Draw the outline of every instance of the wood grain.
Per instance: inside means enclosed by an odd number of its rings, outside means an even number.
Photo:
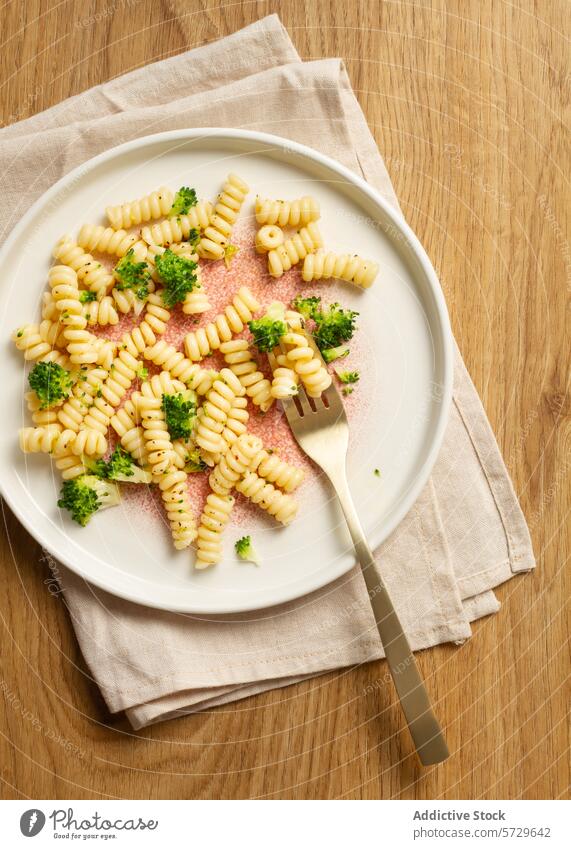
[[[392,692],[379,684],[384,672],[382,663],[338,673],[133,734],[123,718],[110,717],[81,659],[64,605],[53,589],[40,549],[7,510],[2,545],[2,626],[0,766],[4,798],[419,798],[556,798],[565,796],[569,785],[568,687],[569,659],[566,605],[569,594],[571,428],[569,390],[569,297],[571,293],[571,249],[569,245],[569,139],[565,129],[569,98],[567,6],[565,2],[419,2],[284,0],[278,10],[302,57],[344,56],[353,84],[392,177],[406,215],[435,264],[447,296],[455,334],[495,430],[531,527],[538,563],[536,574],[515,579],[497,592],[504,606],[498,615],[474,625],[474,638],[461,648],[446,646],[420,654],[419,661],[444,720],[454,757],[444,765],[422,772],[412,754]],[[205,2],[12,0],[2,6],[0,121],[9,124],[109,78],[227,34],[279,7],[268,2]]]

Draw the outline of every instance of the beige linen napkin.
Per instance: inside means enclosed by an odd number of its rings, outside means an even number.
[[[362,175],[398,208],[390,180],[340,59],[302,63],[279,19],[273,15],[227,38],[129,74],[70,99],[45,112],[0,131],[0,163],[4,192],[0,215],[1,235],[3,239],[27,207],[56,180],[90,156],[135,137],[170,129],[201,126],[224,126],[263,130],[312,145]],[[383,657],[360,571],[355,570],[322,590],[291,603],[261,612],[222,617],[197,617],[145,609],[97,590],[66,570],[61,569],[64,594],[84,656],[111,712],[125,710],[135,729],[174,716],[220,704],[330,670]],[[535,566],[528,531],[482,406],[457,350],[453,406],[441,453],[430,480],[411,512],[378,552],[382,572],[415,650],[448,641],[461,642],[470,636],[470,622],[500,608],[491,588]]]

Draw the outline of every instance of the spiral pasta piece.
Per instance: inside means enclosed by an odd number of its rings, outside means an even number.
[[[218,350],[223,342],[228,342],[234,334],[242,332],[246,323],[252,319],[254,313],[260,309],[260,305],[252,293],[247,287],[243,286],[238,291],[231,302],[227,305],[222,313],[204,327],[185,335],[184,344],[187,357],[194,362],[200,360],[208,355],[211,351]]]
[[[94,259],[92,255],[87,253],[75,242],[66,236],[59,240],[54,249],[53,256],[63,264],[68,266],[76,272],[79,280],[83,282],[88,289],[97,293],[98,297],[102,297],[113,287],[114,277],[101,263]]]
[[[78,431],[95,397],[100,390],[108,374],[107,370],[97,367],[81,369],[77,380],[72,389],[71,395],[57,411],[57,418],[64,428]]]
[[[104,434],[108,428],[110,420],[135,378],[140,364],[128,351],[122,349],[113,361],[107,378],[101,387],[100,393],[95,399],[86,416],[81,428],[92,428]]]
[[[139,239],[138,235],[128,233],[123,229],[115,229],[98,225],[85,224],[81,227],[78,237],[77,242],[80,247],[88,251],[97,251],[115,256],[120,258],[126,255],[129,250],[133,249],[135,261],[141,261],[147,256],[147,245]]]
[[[279,247],[285,242],[285,236],[281,228],[271,223],[260,228],[257,233],[255,239],[255,247],[257,253],[266,253]]]
[[[289,524],[296,515],[298,507],[297,503],[293,497],[281,492],[254,472],[247,472],[245,476],[235,484],[235,488],[243,495],[266,511],[284,525]]]
[[[144,436],[143,428],[137,424],[137,420],[138,414],[134,403],[132,399],[136,397],[134,392],[132,398],[126,401],[123,407],[116,412],[110,419],[110,424],[120,439],[121,446],[138,462],[143,466],[146,466],[148,462],[148,456]]]
[[[222,433],[227,422],[229,413],[232,408],[235,397],[244,395],[244,390],[236,376],[229,369],[223,368],[207,394],[203,406],[199,409],[195,440],[197,445],[205,451],[214,454],[219,453],[224,450],[225,445]]]
[[[221,434],[224,445],[222,452],[212,453],[201,449],[201,456],[204,462],[209,466],[214,466],[220,461],[221,453],[224,453],[242,434],[246,433],[249,416],[247,409],[247,397],[239,396],[234,398],[224,427]]]
[[[187,390],[186,384],[179,380],[173,378],[169,371],[165,370],[142,383],[141,388],[141,394],[148,397],[162,398],[162,394],[177,394]]]
[[[218,260],[224,258],[226,247],[229,243],[232,229],[238,217],[242,205],[249,190],[248,185],[235,174],[229,174],[212,213],[210,220],[203,233],[198,250],[199,255],[205,258]]]
[[[150,220],[157,219],[169,213],[173,203],[174,193],[166,187],[162,187],[141,198],[118,205],[114,205],[106,207],[106,214],[109,222],[114,229],[129,228]]]
[[[307,226],[301,229],[292,237],[287,239],[277,248],[268,252],[268,269],[270,274],[275,277],[280,277],[293,266],[310,254],[323,246],[322,238],[317,224],[310,222]]]
[[[162,476],[158,482],[171,530],[173,542],[176,549],[181,550],[188,547],[197,535],[196,525],[189,498],[187,487],[187,474],[181,470],[171,469]]]
[[[185,357],[183,353],[178,351],[162,339],[155,344],[144,349],[143,356],[147,360],[169,372],[172,378],[181,380],[188,387],[194,390],[200,395],[204,395],[208,392],[217,376],[217,372],[202,368]]]
[[[132,289],[119,289],[115,286],[111,291],[110,297],[113,299],[115,309],[123,314],[127,314],[133,312],[136,316],[140,314],[144,307],[147,299],[138,297]],[[150,280],[148,287],[150,292],[154,292],[154,283]]]
[[[282,228],[303,226],[320,219],[320,207],[316,199],[311,196],[305,196],[292,201],[264,199],[257,196],[255,206],[255,215],[257,223],[261,225],[277,225]]]
[[[56,467],[61,473],[63,479],[67,480],[75,478],[87,472],[86,467],[82,458],[73,453],[72,449],[67,450],[54,456],[53,460]]]
[[[306,336],[300,332],[289,332],[284,335],[281,341],[287,348],[287,359],[301,379],[307,393],[311,397],[319,397],[332,383],[331,376],[311,347]]]
[[[82,314],[86,321],[89,326],[97,325],[104,326],[111,325],[115,325],[119,322],[119,318],[112,296],[105,296],[101,299],[83,304]]]
[[[111,340],[94,337],[91,341],[97,353],[97,364],[106,369],[110,368],[117,351],[117,344]]]
[[[184,314],[191,315],[198,315],[208,311],[211,308],[206,291],[203,285],[199,284],[192,291],[187,293],[182,304],[182,310]]]
[[[41,312],[42,319],[46,319],[53,321],[57,319],[59,315],[59,312],[57,308],[56,302],[51,292],[44,292],[42,295],[42,314]]]
[[[23,352],[25,361],[44,360],[52,351],[52,345],[44,339],[40,333],[40,327],[35,324],[28,324],[15,330],[12,335],[12,339],[18,349]]]
[[[70,430],[63,430],[59,424],[51,424],[44,427],[28,427],[20,429],[19,434],[19,442],[21,450],[25,453],[62,453],[69,448],[75,439],[76,433]]]
[[[287,493],[293,492],[301,483],[304,477],[304,471],[284,461],[275,453],[271,453],[265,449],[261,449],[254,457],[250,466],[250,471],[255,472],[268,483],[272,483]]]
[[[340,255],[330,252],[319,251],[305,257],[302,273],[303,280],[307,282],[324,279],[337,278],[364,288],[370,287],[376,278],[379,268],[379,264],[356,255]]]
[[[179,243],[187,239],[193,230],[202,230],[208,226],[212,212],[212,205],[208,202],[202,201],[191,207],[188,213],[169,218],[159,223],[143,227],[141,231],[141,237],[148,245],[157,246],[171,245],[175,243]]]
[[[271,394],[274,399],[283,399],[291,397],[298,394],[298,389],[299,377],[295,370],[287,365],[283,354],[277,355],[273,353],[269,353],[268,358],[272,372]]]
[[[235,499],[229,495],[219,495],[211,492],[207,497],[200,520],[197,536],[197,555],[194,567],[198,570],[203,570],[219,562],[222,554],[222,532],[228,521]]]
[[[220,350],[228,366],[237,377],[254,404],[265,412],[270,408],[274,401],[271,390],[271,383],[258,368],[258,364],[252,355],[248,341],[244,339],[235,339],[220,344]]]
[[[40,427],[44,427],[51,424],[58,423],[58,414],[57,405],[51,407],[46,409],[42,409],[42,404],[35,391],[29,391],[23,394],[29,410],[31,414],[32,420],[35,426]]]
[[[137,357],[144,352],[147,347],[154,346],[157,342],[157,336],[164,334],[167,324],[170,319],[170,312],[166,309],[160,296],[156,293],[149,294],[143,319],[139,325],[121,337],[121,346],[133,356]]]
[[[140,394],[136,401],[136,409],[141,421],[147,454],[147,459],[152,471],[153,477],[158,478],[166,473],[173,467],[174,453],[162,406],[162,399]]]
[[[226,495],[247,472],[256,454],[262,450],[262,443],[259,438],[251,434],[245,433],[238,438],[224,453],[209,476],[209,483],[212,491],[219,495]]]
[[[105,435],[94,429],[85,428],[76,433],[75,438],[70,447],[73,453],[79,456],[83,455],[100,457],[104,455],[107,450],[107,440]]]

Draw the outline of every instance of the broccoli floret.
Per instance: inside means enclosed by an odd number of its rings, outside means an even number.
[[[248,322],[248,325],[253,337],[254,344],[260,352],[269,352],[278,344],[280,339],[287,331],[287,326],[284,320],[285,311],[285,307],[283,303],[276,301],[271,304],[262,318]]]
[[[302,315],[306,319],[315,319],[315,316],[319,313],[321,301],[321,297],[317,296],[304,297],[298,296],[291,303],[291,307]]]
[[[30,387],[36,394],[41,403],[41,409],[53,406],[69,396],[73,382],[70,372],[54,362],[38,362],[29,375],[28,379]]]
[[[350,348],[346,345],[340,345],[336,347],[323,349],[321,352],[324,360],[328,364],[337,359],[346,357],[350,352]]]
[[[85,458],[84,462],[91,473],[102,479],[106,479],[130,483],[151,483],[152,479],[152,475],[137,465],[131,455],[118,445],[108,460]]]
[[[171,439],[188,439],[192,434],[196,418],[196,395],[192,390],[188,390],[183,393],[173,394],[163,394],[162,401],[162,408],[165,414],[165,418],[167,426]]]
[[[357,371],[342,370],[335,367],[335,371],[339,380],[343,384],[353,384],[358,382],[360,378],[359,372]]]
[[[82,304],[92,302],[96,300],[96,292],[88,290],[82,290],[80,293],[79,299]]]
[[[186,294],[193,291],[197,281],[196,269],[198,263],[185,257],[179,256],[168,249],[161,255],[156,257],[155,262],[156,268],[164,287],[162,294],[163,301],[167,307],[172,307],[177,303],[184,301]]]
[[[141,365],[138,369],[136,373],[137,378],[140,380],[146,380],[148,377],[148,368],[144,366]]]
[[[123,258],[119,261],[115,267],[114,272],[117,282],[116,286],[117,290],[133,289],[140,300],[144,300],[149,294],[149,288],[150,275],[149,268],[146,262],[133,262],[134,252],[132,247]]]
[[[229,244],[224,248],[224,261],[226,268],[230,268],[231,263],[235,255],[239,252],[240,249],[237,245]]]
[[[337,348],[351,339],[355,330],[355,323],[358,313],[351,310],[344,309],[337,303],[333,303],[327,308],[318,312],[313,316],[315,321],[315,329],[313,335],[316,343],[322,352],[327,349]]]
[[[170,216],[185,214],[189,212],[190,208],[197,204],[197,197],[195,189],[183,186],[176,192],[170,212]]]
[[[92,475],[82,475],[71,480],[64,481],[58,502],[58,506],[69,511],[73,520],[83,526],[87,524],[93,514],[99,510],[114,506],[120,503],[119,490],[115,484]]]
[[[235,550],[238,557],[243,560],[251,562],[259,566],[260,564],[260,560],[251,540],[251,536],[245,536],[235,541]]]
[[[200,451],[198,447],[194,447],[191,451],[188,452],[185,458],[185,471],[192,473],[205,471],[209,468],[200,455]]]

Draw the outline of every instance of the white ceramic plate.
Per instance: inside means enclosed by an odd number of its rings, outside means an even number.
[[[0,254],[3,295],[0,305],[5,354],[0,360],[0,383],[4,400],[0,463],[2,492],[9,506],[29,531],[52,555],[94,584],[120,596],[150,606],[196,613],[225,613],[262,608],[292,599],[321,587],[347,572],[354,562],[348,535],[328,484],[313,468],[299,493],[301,513],[289,528],[278,528],[260,512],[240,507],[226,532],[224,561],[208,572],[194,573],[191,553],[174,551],[158,504],[154,517],[128,498],[124,505],[97,515],[84,530],[73,523],[55,506],[61,481],[45,455],[21,455],[16,432],[27,420],[23,396],[28,372],[8,336],[15,327],[38,317],[53,245],[64,232],[75,232],[84,221],[99,222],[105,205],[137,197],[161,185],[195,185],[200,197],[214,197],[229,170],[238,172],[253,190],[243,209],[243,218],[251,221],[254,195],[294,198],[311,192],[322,205],[321,229],[328,248],[378,260],[381,268],[376,285],[364,292],[344,283],[297,287],[308,294],[317,291],[327,300],[338,300],[360,312],[359,329],[349,364],[363,375],[348,403],[352,432],[348,476],[360,516],[374,547],[387,538],[411,507],[429,476],[441,443],[451,396],[452,352],[447,310],[435,272],[414,234],[380,195],[346,168],[311,149],[271,135],[221,129],[170,132],[137,139],[98,156],[67,175],[34,204],[9,237]],[[236,561],[232,543],[245,532],[251,532],[264,563],[260,568]],[[260,262],[243,249],[238,267],[251,283],[251,271]],[[277,286],[267,277],[256,284],[271,302]]]

